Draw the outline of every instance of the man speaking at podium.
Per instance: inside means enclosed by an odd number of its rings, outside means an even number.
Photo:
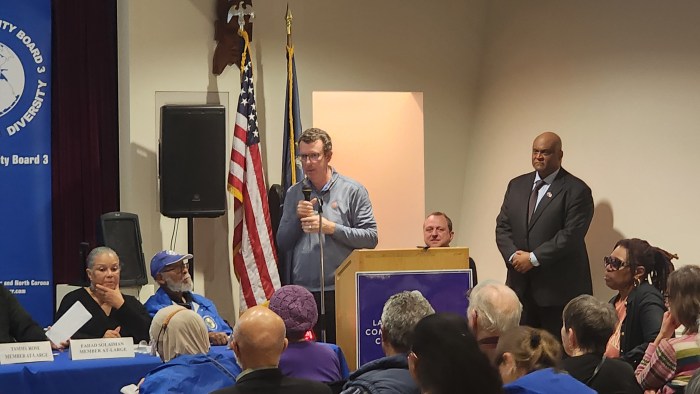
[[[304,130],[298,141],[297,157],[301,162],[305,176],[303,180],[290,187],[284,201],[283,214],[277,233],[277,247],[283,252],[291,256],[291,283],[305,287],[311,291],[320,306],[320,270],[321,248],[319,241],[322,237],[323,246],[326,324],[327,342],[335,343],[335,293],[334,272],[354,249],[375,248],[378,242],[377,227],[367,190],[358,182],[339,174],[329,163],[332,157],[332,142],[330,136],[323,130],[315,128]],[[314,329],[318,338],[324,319],[320,319]]]

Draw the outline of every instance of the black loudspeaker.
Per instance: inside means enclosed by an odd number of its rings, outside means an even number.
[[[132,286],[143,285],[148,282],[147,274],[144,257],[142,249],[142,241],[139,223],[137,215],[131,213],[119,212],[112,212],[101,215],[98,227],[98,240],[101,245],[107,246],[114,250],[119,257],[121,265],[120,286]]]
[[[161,107],[160,154],[159,166],[160,186],[160,213],[171,218],[194,217],[217,217],[224,214],[226,207],[226,165],[225,138],[226,128],[224,107],[211,105],[165,105]]]

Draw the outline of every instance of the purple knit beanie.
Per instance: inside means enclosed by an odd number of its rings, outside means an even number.
[[[286,285],[275,291],[269,302],[269,309],[279,315],[283,320],[288,333],[303,333],[311,329],[316,324],[318,317],[317,306],[313,296],[308,290],[301,286],[295,285]]]

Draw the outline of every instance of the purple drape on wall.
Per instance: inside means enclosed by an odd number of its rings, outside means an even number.
[[[84,279],[84,263],[80,258],[80,242],[88,242],[90,248],[96,246],[96,225],[101,214],[119,210],[118,112],[116,0],[53,0],[53,48],[52,163],[53,249],[54,283],[78,283]]]

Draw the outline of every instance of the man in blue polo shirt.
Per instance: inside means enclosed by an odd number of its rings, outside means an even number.
[[[162,308],[173,304],[180,305],[193,310],[202,317],[208,329],[210,342],[214,345],[225,345],[232,330],[219,314],[212,301],[200,295],[193,293],[193,283],[188,270],[190,265],[186,260],[193,258],[191,254],[182,255],[170,250],[164,250],[155,254],[150,263],[151,275],[160,286],[157,292],[146,301],[145,306],[152,317]]]

